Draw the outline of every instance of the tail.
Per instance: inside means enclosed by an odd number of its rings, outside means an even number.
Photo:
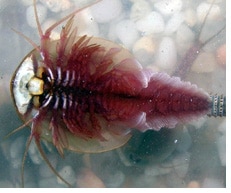
[[[211,100],[211,112],[207,115],[209,116],[218,117],[216,116],[225,117],[226,115],[226,96],[220,95],[219,97],[216,93],[216,95],[212,95],[210,96]]]

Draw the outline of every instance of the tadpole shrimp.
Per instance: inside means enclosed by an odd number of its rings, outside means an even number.
[[[125,144],[130,139],[132,128],[143,132],[150,129],[158,130],[164,127],[173,128],[179,123],[186,123],[207,114],[214,116],[224,115],[225,105],[223,98],[214,104],[208,93],[188,82],[184,82],[176,77],[171,77],[165,73],[156,73],[147,69],[143,69],[141,65],[127,49],[115,43],[101,38],[84,36],[78,36],[77,27],[73,26],[74,16],[83,10],[101,1],[100,0],[75,11],[58,21],[43,32],[39,20],[35,0],[34,1],[34,10],[36,22],[40,38],[40,46],[26,36],[15,30],[29,42],[34,48],[22,61],[16,70],[11,82],[11,90],[16,109],[24,124],[9,134],[13,134],[27,126],[31,126],[31,133],[26,145],[22,163],[22,183],[24,187],[24,164],[30,144],[34,140],[41,155],[53,173],[67,185],[71,186],[56,170],[49,161],[41,145],[41,139],[49,141],[55,146],[60,155],[64,156],[64,149],[86,153],[97,153],[112,150]],[[52,40],[50,36],[52,31],[66,20],[67,22],[61,30],[60,39]]]

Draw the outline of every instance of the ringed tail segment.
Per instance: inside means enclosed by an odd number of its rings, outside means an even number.
[[[217,95],[212,95],[210,96],[211,100],[211,112],[207,115],[209,116],[218,117],[216,116],[225,117],[226,115],[226,96],[220,95],[220,96],[216,94]]]

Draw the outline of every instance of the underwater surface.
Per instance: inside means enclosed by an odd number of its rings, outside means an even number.
[[[185,81],[189,81],[210,94],[226,95],[226,62],[225,58],[226,48],[226,0],[186,0],[144,0],[140,1],[130,0],[104,0],[75,15],[74,25],[78,27],[78,35],[84,35],[100,37],[121,45],[129,50],[145,68],[151,69],[156,72],[165,72],[171,75],[178,76]],[[59,154],[51,142],[44,141],[43,148],[49,160],[62,177],[74,187],[126,187],[159,188],[202,187],[226,188],[226,119],[222,117],[212,117],[204,116],[187,124],[179,124],[173,129],[163,128],[159,131],[149,130],[143,133],[133,128],[131,139],[121,147],[110,151],[95,154],[79,153],[65,150],[63,159]],[[23,124],[16,111],[10,91],[10,85],[11,79],[16,69],[23,59],[34,47],[21,35],[15,32],[12,28],[27,36],[38,45],[40,41],[34,15],[33,1],[27,0],[0,0],[0,11],[0,90],[1,94],[0,103],[0,187],[22,187],[21,174],[22,160],[25,150],[27,140],[30,135],[30,131],[28,127],[6,138],[6,135]],[[32,141],[25,161],[24,172],[24,179],[25,187],[67,187],[64,183],[51,171],[40,155],[35,143]],[[36,5],[40,22],[43,30],[47,29],[53,23],[75,10],[95,1],[81,0],[37,0]],[[204,46],[195,53],[195,57],[187,62],[183,74],[179,73],[178,67],[189,53],[188,50],[201,44]],[[58,38],[65,20],[52,34],[52,38]]]

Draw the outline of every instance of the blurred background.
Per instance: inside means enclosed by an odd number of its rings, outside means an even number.
[[[153,69],[155,71],[166,72],[170,75],[174,73],[186,55],[189,49],[196,45],[202,44],[212,37],[203,47],[198,54],[192,61],[188,61],[189,69],[184,79],[197,85],[210,94],[226,94],[226,41],[225,37],[226,15],[226,0],[144,0],[140,1],[130,0],[104,0],[78,14],[75,18],[75,24],[78,28],[79,35],[97,36],[107,39],[122,45],[131,51],[144,67]],[[60,174],[75,187],[188,187],[226,187],[226,118],[218,118],[202,117],[201,119],[186,125],[179,125],[174,129],[163,128],[159,132],[149,131],[142,133],[134,130],[132,139],[120,149],[98,154],[80,154],[65,150],[65,158],[62,159],[51,144],[45,143],[44,148],[50,161]],[[9,132],[22,125],[14,106],[10,91],[10,81],[16,69],[23,59],[33,48],[22,36],[14,32],[12,28],[27,36],[37,44],[41,43],[35,20],[32,0],[0,0],[0,94],[0,187],[21,187],[21,165],[27,139],[31,131],[27,128],[5,139],[5,137]],[[36,146],[32,142],[25,164],[25,187],[66,187],[48,168],[38,153]],[[95,2],[86,0],[37,0],[36,5],[43,30],[47,29],[50,25],[72,11]],[[53,31],[52,38],[57,38],[64,23]]]

